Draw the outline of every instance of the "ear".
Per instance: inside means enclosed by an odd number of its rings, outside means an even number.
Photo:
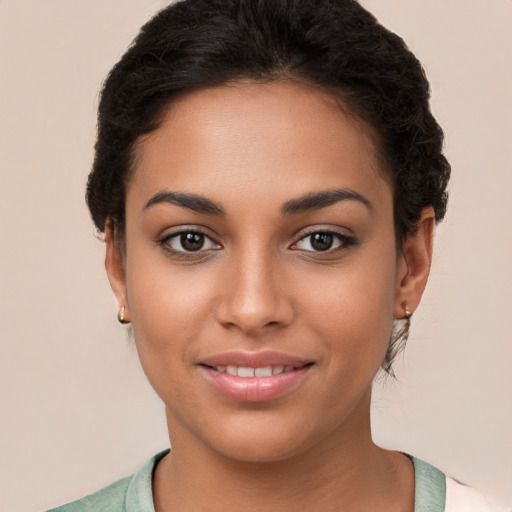
[[[105,231],[106,252],[105,259],[105,266],[110,284],[118,302],[120,309],[124,307],[127,315],[128,313],[128,309],[126,287],[125,273],[123,263],[123,258],[114,240],[114,233],[112,228],[107,223],[107,227]]]
[[[433,238],[435,222],[435,214],[433,208],[430,206],[423,209],[417,225],[417,231],[412,235],[408,236],[404,242],[398,257],[397,268],[397,282],[393,315],[394,319],[404,318],[407,310],[412,313],[416,310],[419,304],[427,282],[432,260]]]

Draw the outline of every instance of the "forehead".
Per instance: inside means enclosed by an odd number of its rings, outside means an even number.
[[[293,197],[311,190],[342,187],[389,194],[389,186],[385,178],[384,166],[380,163],[372,131],[363,121],[351,114],[331,95],[315,88],[288,82],[259,83],[245,82],[203,89],[187,93],[171,104],[165,113],[159,128],[138,142],[133,176],[127,192],[129,197],[135,190],[139,196],[149,197],[157,192],[168,188],[222,198],[226,189],[259,193],[268,201],[271,196],[286,193]]]

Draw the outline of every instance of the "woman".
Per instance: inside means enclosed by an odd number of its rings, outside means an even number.
[[[141,363],[152,386],[164,402],[172,451],[159,453],[133,476],[58,510],[269,510],[490,510],[485,498],[416,458],[377,447],[372,441],[369,414],[372,381],[380,368],[392,374],[392,361],[407,336],[411,316],[418,306],[427,281],[431,261],[434,224],[444,218],[449,165],[442,154],[443,133],[429,111],[429,87],[419,63],[402,42],[354,1],[318,0],[188,0],[166,8],[146,25],[106,81],[101,98],[95,164],[88,183],[87,200],[95,225],[105,235],[107,273],[119,305],[118,320],[123,324],[131,323]]]

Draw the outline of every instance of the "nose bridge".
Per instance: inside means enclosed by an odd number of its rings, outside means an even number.
[[[281,285],[281,280],[278,276],[282,273],[279,256],[266,247],[259,246],[242,249],[232,256],[233,260],[226,276],[226,284],[220,309],[220,319],[223,323],[237,326],[244,331],[254,333],[267,326],[280,324],[285,325],[291,320],[291,305]]]

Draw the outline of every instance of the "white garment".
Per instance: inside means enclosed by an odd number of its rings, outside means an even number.
[[[449,477],[446,477],[446,497],[445,512],[512,512],[512,507],[503,507],[489,502],[486,497],[479,492],[472,488],[464,485]]]

